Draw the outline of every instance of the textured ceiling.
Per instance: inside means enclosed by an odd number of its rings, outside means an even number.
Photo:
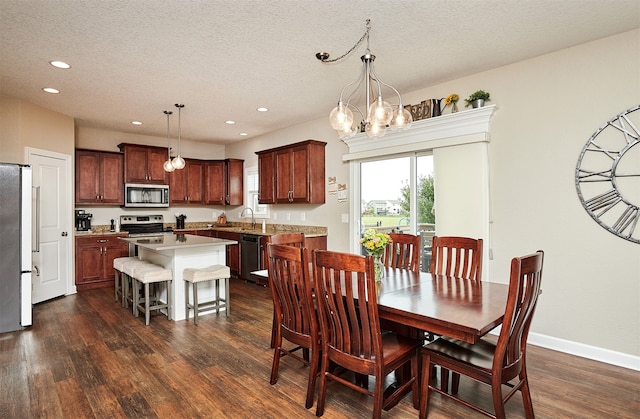
[[[238,132],[247,132],[250,137],[328,115],[344,85],[356,79],[364,46],[339,63],[321,64],[314,53],[326,50],[334,58],[351,48],[364,32],[366,18],[371,20],[370,50],[377,56],[376,72],[403,93],[640,27],[640,0],[347,0],[199,0],[0,0],[0,95],[18,98],[76,118],[76,125],[166,137],[166,109],[175,111],[174,102],[186,104],[182,114],[182,138],[223,144],[242,140]],[[72,65],[70,70],[55,69],[47,62],[60,59]],[[62,92],[56,95],[42,93],[42,87],[55,87]],[[269,107],[269,113],[257,113],[257,106]],[[229,118],[238,122],[233,127],[223,123]],[[131,126],[132,119],[143,121],[143,126]]]

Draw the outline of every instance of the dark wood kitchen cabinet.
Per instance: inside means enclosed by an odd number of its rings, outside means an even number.
[[[210,205],[242,205],[244,197],[243,181],[244,175],[244,161],[237,159],[227,159],[225,160],[207,161],[205,168],[205,204]]]
[[[163,164],[168,159],[168,153],[166,148],[160,147],[122,143],[117,146],[124,152],[124,183],[153,184],[168,184],[168,174],[164,170]]]
[[[174,204],[204,204],[204,180],[206,163],[201,160],[185,159],[186,164],[184,168],[179,170],[175,170],[169,174],[170,196],[170,202]]]
[[[259,203],[325,203],[325,151],[326,143],[314,140],[308,140],[302,142],[263,151],[257,152],[259,160],[259,176],[260,182]]]
[[[236,232],[216,231],[215,233],[215,237],[229,240],[233,240],[237,242],[235,245],[226,245],[226,263],[229,267],[231,272],[232,277],[238,278],[240,274],[240,244],[241,234]]]
[[[95,288],[109,287],[114,285],[114,276],[113,261],[115,258],[128,256],[128,244],[117,237],[127,237],[126,233],[119,235],[95,235],[83,237],[76,237],[75,242],[76,246],[75,251],[75,271],[76,286],[79,291]]]
[[[105,205],[116,206],[124,204],[123,187],[123,153],[109,152],[80,149],[76,149],[75,156],[75,203],[78,205]]]

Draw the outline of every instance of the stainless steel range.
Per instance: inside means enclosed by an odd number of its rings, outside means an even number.
[[[133,237],[156,236],[166,234],[173,234],[173,230],[170,228],[165,229],[164,224],[163,215],[122,215],[120,218],[120,230],[129,233],[129,237]]]

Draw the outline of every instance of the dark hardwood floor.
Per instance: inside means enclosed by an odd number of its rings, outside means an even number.
[[[307,411],[304,407],[307,373],[304,367],[293,359],[285,358],[281,361],[279,381],[276,385],[269,385],[272,352],[269,348],[272,307],[269,290],[243,281],[231,281],[231,317],[209,315],[201,317],[199,326],[184,321],[170,322],[163,316],[153,316],[149,327],[144,326],[143,316],[137,319],[114,301],[111,289],[90,290],[37,305],[34,309],[34,325],[26,331],[0,334],[0,418],[194,418],[273,418],[314,417],[315,407]],[[637,418],[640,411],[640,373],[532,346],[529,351],[528,363],[534,408],[537,418]],[[371,399],[334,383],[329,385],[324,418],[365,418],[371,415]],[[430,418],[474,418],[483,416],[434,394],[431,399]],[[490,407],[490,394],[487,388],[462,378],[460,392]],[[383,416],[391,418],[417,418],[408,396]],[[509,418],[524,418],[521,399],[518,393],[506,406]]]

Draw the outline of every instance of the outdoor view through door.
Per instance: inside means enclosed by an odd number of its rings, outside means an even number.
[[[360,212],[362,231],[371,228],[384,233],[402,233],[419,234],[421,238],[421,270],[427,272],[429,268],[431,255],[431,240],[435,233],[433,155],[416,155],[361,162],[360,167],[361,191],[361,208]]]

